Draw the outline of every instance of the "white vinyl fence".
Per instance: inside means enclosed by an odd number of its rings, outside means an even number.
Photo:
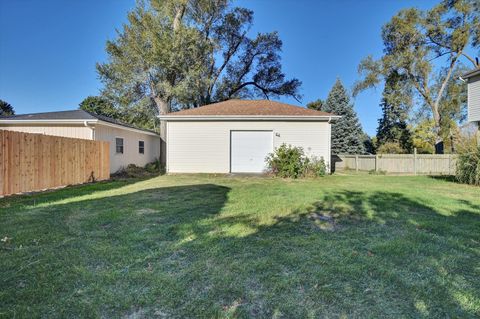
[[[332,156],[332,171],[350,170],[361,171],[371,171],[400,174],[429,175],[451,175],[455,174],[456,160],[456,155],[452,154],[389,154],[367,155],[350,155],[342,154]]]

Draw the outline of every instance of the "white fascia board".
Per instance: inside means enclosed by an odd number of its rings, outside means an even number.
[[[157,116],[160,120],[173,121],[333,121],[338,120],[341,116],[278,116],[188,116],[162,115]]]

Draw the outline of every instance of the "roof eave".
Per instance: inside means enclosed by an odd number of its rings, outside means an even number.
[[[0,124],[4,124],[17,125],[21,124],[38,125],[48,124],[69,125],[75,125],[96,124],[113,127],[125,130],[132,131],[143,134],[154,136],[159,136],[159,134],[152,132],[140,129],[130,127],[101,120],[97,119],[87,119],[89,120],[81,119],[67,119],[69,120],[61,119],[44,119],[42,120],[38,119],[34,120],[12,119],[0,119]]]
[[[287,116],[281,115],[277,116],[269,115],[268,116],[262,115],[255,116],[251,115],[250,116],[240,115],[199,115],[195,116],[181,115],[160,115],[157,117],[161,120],[172,121],[233,121],[237,120],[266,121],[292,120],[301,121],[333,121],[338,120],[342,116],[333,115],[311,116]]]
[[[473,70],[468,72],[461,76],[462,79],[468,79],[475,76],[480,75],[480,68]]]
[[[96,119],[67,119],[69,120],[63,119],[37,119],[33,120],[17,119],[4,119],[0,118],[0,124],[73,124],[96,123],[99,121]]]

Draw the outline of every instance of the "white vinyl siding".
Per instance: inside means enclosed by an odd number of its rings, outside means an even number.
[[[0,129],[12,131],[31,133],[36,134],[40,134],[65,137],[73,138],[86,139],[92,140],[92,129],[83,125],[53,125],[49,124],[37,125],[26,125],[22,124],[17,125],[13,124],[0,124]]]
[[[122,129],[98,124],[95,128],[95,139],[110,142],[110,171],[113,173],[128,166],[128,164],[134,164],[142,167],[149,163],[154,161],[160,157],[160,137]],[[116,138],[123,138],[123,153],[116,153]],[[139,153],[139,141],[144,141],[144,154]]]
[[[479,76],[473,77],[468,80],[468,122],[480,122],[480,74]]]
[[[309,121],[168,121],[167,126],[167,170],[171,173],[230,173],[230,132],[244,130],[273,131],[273,146],[277,147],[284,143],[303,147],[306,154],[310,156],[323,157],[328,164],[330,160],[330,126],[329,122]]]

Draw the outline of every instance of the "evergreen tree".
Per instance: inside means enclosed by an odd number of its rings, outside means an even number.
[[[393,144],[397,144],[399,149],[404,153],[411,152],[412,148],[411,134],[406,124],[408,105],[412,103],[404,98],[409,95],[405,95],[400,91],[399,82],[402,81],[401,76],[394,72],[387,78],[384,89],[381,104],[383,116],[379,120],[379,125],[377,129],[377,145],[379,148],[386,143]]]
[[[8,116],[15,115],[14,108],[13,110],[12,104],[11,106],[8,102],[1,100],[0,101],[0,117],[3,116]]]
[[[322,107],[322,111],[333,113],[333,114],[342,116],[343,117],[332,125],[332,136],[331,149],[333,154],[340,154],[344,153],[351,154],[364,154],[365,152],[363,132],[357,116],[350,101],[350,98],[346,90],[341,81],[338,78],[330,92],[327,99]]]

